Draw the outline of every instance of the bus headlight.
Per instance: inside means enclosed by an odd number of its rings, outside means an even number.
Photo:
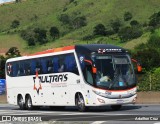
[[[105,91],[105,93],[99,92],[101,91],[93,90],[92,90],[94,93],[103,97],[107,97],[107,96],[111,95],[111,92],[109,92]]]

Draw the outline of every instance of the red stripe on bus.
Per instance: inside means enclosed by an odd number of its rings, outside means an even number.
[[[123,90],[107,90],[100,88],[93,87],[96,89],[104,90],[108,92],[122,92],[134,89],[135,88],[136,88],[136,86],[134,87],[129,89]]]
[[[45,51],[39,52],[29,55],[30,56],[38,55],[51,53],[63,51],[71,50],[75,49],[75,46],[68,46],[59,48],[51,49]]]

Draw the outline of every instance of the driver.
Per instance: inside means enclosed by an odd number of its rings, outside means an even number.
[[[99,77],[99,81],[102,82],[107,82],[111,81],[110,77],[106,75],[107,76],[103,76],[103,73],[100,73],[98,70],[97,75]]]

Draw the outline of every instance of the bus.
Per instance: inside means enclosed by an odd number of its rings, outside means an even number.
[[[51,49],[27,56],[20,57],[8,59],[6,63],[7,100],[9,104],[18,105],[21,110],[26,109],[30,110],[36,107],[47,106],[53,107],[57,106],[77,106],[79,111],[85,111],[88,107],[97,106],[105,106],[109,105],[114,110],[119,110],[123,104],[128,104],[135,103],[137,96],[136,92],[137,90],[136,86],[137,82],[131,59],[127,51],[120,47],[112,45],[102,44],[88,44],[86,45],[80,45],[70,46],[59,48]]]

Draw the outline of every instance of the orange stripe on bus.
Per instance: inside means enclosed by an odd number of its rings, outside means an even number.
[[[65,47],[57,48],[53,49],[45,50],[47,51],[38,52],[34,54],[28,55],[31,56],[38,55],[51,53],[63,51],[71,50],[75,49],[75,46],[67,46]]]

